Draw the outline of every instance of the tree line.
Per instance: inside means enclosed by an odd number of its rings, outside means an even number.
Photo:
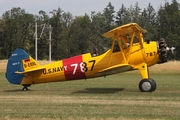
[[[180,59],[180,4],[176,0],[172,0],[172,3],[167,2],[163,5],[156,11],[150,3],[147,6],[147,8],[141,9],[139,6],[138,2],[128,8],[123,5],[119,6],[119,11],[114,11],[114,6],[109,2],[105,8],[100,12],[91,11],[91,15],[86,14],[86,13],[82,16],[74,16],[69,12],[64,12],[60,7],[51,11],[47,14],[45,11],[41,10],[38,15],[29,14],[23,9],[19,7],[12,9],[3,13],[0,19],[0,59],[7,59],[13,50],[17,48],[23,48],[27,52],[33,57],[35,56],[35,23],[39,24],[38,25],[37,32],[38,39],[37,43],[38,49],[38,60],[48,59],[49,53],[49,25],[53,26],[52,31],[52,39],[51,43],[52,49],[52,59],[57,60],[93,51],[93,48],[97,48],[100,54],[109,48],[111,44],[111,40],[106,39],[102,35],[106,32],[114,28],[122,25],[128,23],[135,22],[148,31],[144,36],[144,40],[155,40],[157,41],[161,38],[165,38],[165,39],[169,47],[173,46],[177,48],[176,49],[173,54],[173,56],[176,60]]]

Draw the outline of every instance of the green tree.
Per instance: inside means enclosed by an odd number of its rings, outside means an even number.
[[[115,10],[114,12],[114,7],[111,3],[110,1],[105,9],[104,7],[103,15],[104,13],[106,24],[107,22],[107,29],[106,27],[107,31],[108,31],[112,29],[113,27],[114,29],[113,23],[114,25],[114,21],[115,15],[114,17]]]
[[[52,37],[53,38],[52,45],[52,58],[56,60],[66,57],[66,48],[64,44],[64,41],[62,41],[63,39],[61,36],[63,29],[63,25],[62,27],[63,22],[62,18],[63,10],[60,8],[56,9],[58,10],[54,10],[49,13],[53,15],[52,16],[50,19],[50,23],[53,28]]]
[[[130,17],[126,15],[128,15],[127,12],[128,12],[125,6],[124,5],[123,3],[122,5],[118,12],[117,13],[116,17],[116,21],[115,21],[118,27],[119,26],[120,26],[126,23],[127,21],[128,23],[128,19],[126,19]]]
[[[158,38],[157,23],[157,18],[156,13],[152,5],[150,4],[152,3],[149,3],[147,9],[144,9],[141,15],[139,23],[140,26],[147,30],[147,34],[145,34],[145,39],[148,40],[156,40],[160,39]]]
[[[179,53],[180,49],[180,41],[179,43],[180,37],[180,18],[179,20],[180,16],[180,7],[179,3],[175,0],[172,0],[172,4],[169,4],[167,1],[164,6],[165,7],[161,7],[158,12],[159,31],[159,37],[161,37],[165,38],[169,46],[174,46],[176,47],[177,55],[176,55],[179,60],[180,56],[180,51]]]
[[[141,9],[139,6],[138,2],[136,2],[134,7],[131,9],[130,10],[132,14],[131,13],[132,17],[132,22],[140,23],[139,22],[140,17]]]
[[[73,21],[73,17],[71,13],[69,12],[66,13],[65,11],[62,15],[62,20],[63,18],[62,23],[63,29],[62,34],[62,36],[61,34],[63,40],[62,40],[63,42],[66,55],[66,57],[70,57],[71,55],[71,50],[73,46],[71,43],[73,39],[72,36],[73,30],[72,25]]]
[[[4,42],[5,36],[4,35],[5,21],[2,19],[0,19],[0,59],[4,59],[5,57],[4,52],[3,54],[4,46]]]
[[[1,49],[1,51],[4,55],[7,59],[8,58],[11,52],[15,49],[19,47],[24,49],[28,52],[31,47],[31,46],[30,42],[32,37],[29,34],[29,23],[32,23],[34,20],[34,18],[32,14],[29,14],[25,12],[25,10],[18,7],[19,8],[13,8],[9,11],[7,11],[2,15],[3,25],[3,31],[1,33],[2,39],[3,49]]]
[[[37,24],[37,35],[38,39],[37,43],[38,51],[37,50],[38,55],[38,59],[42,60],[43,59],[48,59],[49,47],[49,41],[48,43],[49,35],[49,29],[50,31],[49,26],[50,19],[49,17],[45,11],[41,10],[40,12],[39,10],[39,14],[40,15],[36,16],[36,20],[35,20]],[[34,47],[30,50],[34,51],[35,47],[33,46]]]
[[[76,55],[85,53],[89,52],[90,49],[88,48],[90,47],[89,44],[90,43],[89,40],[90,35],[89,37],[91,31],[90,30],[91,21],[89,16],[86,14],[83,16],[79,16],[75,18],[72,24],[73,29],[72,34],[72,38],[73,38],[71,42],[72,47],[71,48],[71,55]]]
[[[111,44],[111,41],[106,39],[102,36],[105,32],[107,32],[106,26],[107,24],[105,20],[106,19],[104,15],[102,13],[98,12],[99,13],[92,12],[91,15],[91,24],[90,28],[91,30],[90,39],[89,37],[91,44],[90,43],[91,47],[90,45],[91,52],[95,47],[97,48],[99,53],[98,54],[104,53],[103,52],[107,49],[105,48],[109,48]]]

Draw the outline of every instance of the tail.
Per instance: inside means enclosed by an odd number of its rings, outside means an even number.
[[[11,55],[8,60],[6,71],[6,77],[11,84],[21,84],[21,82],[23,79],[25,75],[26,74],[20,74],[16,72],[20,72],[24,73],[23,72],[36,67],[37,67],[41,66],[31,57],[22,49],[19,48],[15,50]]]

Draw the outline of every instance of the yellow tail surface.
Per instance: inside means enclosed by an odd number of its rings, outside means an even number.
[[[40,67],[40,65],[36,62],[38,61],[36,61],[31,57],[30,57],[27,59],[22,60],[24,71],[25,72],[31,69],[38,67]]]

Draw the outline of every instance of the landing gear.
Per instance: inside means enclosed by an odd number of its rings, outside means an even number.
[[[149,78],[150,79],[144,79],[140,81],[139,86],[139,90],[142,92],[151,92],[156,90],[156,83],[153,79]]]
[[[22,91],[28,91],[28,87],[32,86],[30,85],[32,84],[28,85],[23,85],[24,87],[23,86]]]
[[[28,91],[28,87],[26,86],[25,85],[22,89],[22,91]]]

